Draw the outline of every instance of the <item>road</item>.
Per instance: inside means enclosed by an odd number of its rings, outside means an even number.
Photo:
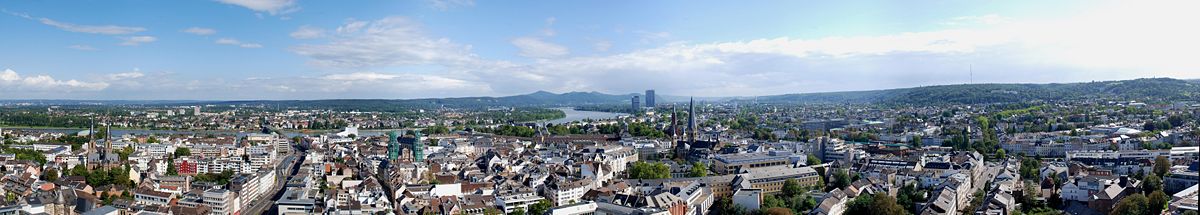
[[[975,178],[973,183],[970,197],[973,198],[975,191],[982,189],[985,193],[985,198],[982,202],[988,202],[994,196],[990,195],[986,195],[987,192],[989,192],[988,188],[984,187],[988,181],[994,181],[996,177],[1007,165],[1006,161],[1003,163],[989,163],[984,165],[984,169],[979,176]],[[980,208],[974,208],[967,213],[972,213]],[[986,204],[982,204],[978,207],[984,207]]]
[[[291,180],[298,172],[303,162],[306,158],[306,151],[298,148],[295,149],[301,153],[299,153],[300,157],[292,162],[292,163],[289,167],[285,167],[282,171],[286,171],[290,170],[285,177],[277,177],[282,181],[278,183],[279,187],[272,196],[270,199],[262,198],[265,204],[265,205],[269,206],[265,213],[258,213],[261,214],[278,214],[277,208],[273,204],[282,198],[283,194],[286,189],[286,182]]]
[[[276,180],[272,189],[275,192],[270,192],[272,198],[260,198],[252,202],[247,206],[243,206],[242,214],[276,214],[274,204],[282,196],[283,192],[286,188],[286,182],[292,178],[298,171],[300,166],[305,158],[305,152],[293,146],[293,152],[285,157],[275,168]],[[295,158],[298,153],[299,159]]]

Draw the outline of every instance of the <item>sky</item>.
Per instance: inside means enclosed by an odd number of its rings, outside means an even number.
[[[181,100],[218,100],[374,98],[390,99],[517,95],[542,90],[559,93],[577,91],[623,94],[653,89],[662,95],[693,96],[747,96],[880,89],[968,83],[1058,83],[1162,77],[1200,79],[1200,62],[1195,56],[1200,47],[1200,17],[1198,1],[760,1],[517,1],[417,0],[410,1],[214,0],[147,1],[115,0],[111,1],[1,1],[0,11],[0,99]]]

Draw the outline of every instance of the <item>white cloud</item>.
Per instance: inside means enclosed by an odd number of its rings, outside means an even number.
[[[216,33],[216,30],[210,28],[192,27],[184,30],[183,31],[183,32],[191,34],[200,35],[211,35]]]
[[[389,80],[398,77],[398,75],[367,72],[357,72],[359,73],[337,74],[332,74],[324,76],[321,79],[333,81],[370,81]]]
[[[68,48],[85,51],[92,51],[99,50],[91,46],[85,45],[71,45],[73,46],[68,46]]]
[[[119,26],[113,25],[101,25],[97,26],[87,25],[80,25],[56,21],[48,18],[40,18],[39,21],[44,24],[48,25],[67,31],[83,33],[116,35],[129,34],[145,31],[147,29],[140,27]]]
[[[11,82],[11,81],[15,81],[20,79],[20,76],[14,71],[10,69],[6,69],[5,71],[1,72],[0,73],[0,81]]]
[[[338,28],[339,34],[333,36],[330,43],[322,44],[309,44],[297,46],[290,49],[295,53],[310,58],[310,64],[326,67],[338,67],[347,68],[377,66],[412,65],[422,65],[431,64],[452,65],[468,63],[478,60],[476,56],[470,50],[470,46],[461,45],[444,38],[435,38],[427,35],[419,24],[403,17],[390,17],[370,22],[352,22]]]
[[[237,46],[244,48],[260,48],[263,46],[262,45],[255,43],[247,43],[231,38],[220,38],[215,41],[216,44],[228,45],[232,45]]]
[[[86,91],[98,91],[107,88],[110,84],[102,82],[86,82],[75,80],[57,80],[52,77],[45,75],[22,76],[11,69],[7,69],[0,73],[0,89],[4,89],[9,92],[25,93],[44,92],[63,92]]]
[[[295,31],[289,34],[291,37],[297,39],[310,39],[319,38],[324,36],[324,30],[320,28],[315,27],[306,25],[300,27]]]
[[[240,6],[259,12],[266,12],[272,15],[291,13],[299,10],[299,7],[296,7],[295,0],[215,0],[222,3]]]
[[[157,38],[152,36],[134,36],[130,37],[123,37],[121,42],[120,45],[129,46],[137,46],[144,43],[148,43],[152,42],[157,41]]]
[[[131,72],[117,73],[108,75],[108,78],[113,80],[132,79],[139,78],[144,76],[144,73],[138,72],[139,71],[135,71]]]
[[[519,55],[532,58],[552,58],[564,56],[570,53],[567,47],[544,41],[538,38],[532,37],[520,37],[510,41],[512,44],[520,49]]]
[[[361,21],[351,20],[346,24],[342,26],[339,26],[336,30],[337,33],[342,34],[349,34],[356,33],[368,24],[369,23],[365,21]]]
[[[981,24],[984,25],[992,25],[1007,24],[1013,21],[1011,18],[1002,16],[995,14],[987,14],[989,15],[971,16],[964,16],[951,18],[950,20],[942,23],[942,24],[950,26],[975,25]]]
[[[435,9],[443,11],[456,7],[465,6],[474,6],[475,3],[474,0],[425,0],[429,5]]]

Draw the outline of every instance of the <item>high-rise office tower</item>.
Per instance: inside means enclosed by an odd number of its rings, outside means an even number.
[[[631,108],[634,113],[638,113],[637,112],[640,108],[640,97],[638,96],[633,96],[631,100]]]
[[[645,93],[645,106],[648,107],[652,107],[650,108],[656,107],[656,103],[655,99],[656,99],[655,91],[653,90],[646,90]]]

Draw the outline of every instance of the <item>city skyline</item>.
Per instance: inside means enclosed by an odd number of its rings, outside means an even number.
[[[560,93],[578,91],[623,94],[655,89],[662,95],[753,96],[797,93],[870,90],[967,83],[1060,83],[1162,77],[1200,79],[1200,65],[1185,54],[1200,47],[1198,32],[1185,27],[1200,16],[1187,10],[1198,3],[1161,1],[1145,2],[1088,1],[1038,2],[918,2],[890,3],[762,2],[744,4],[717,2],[553,2],[549,3],[449,1],[323,2],[282,0],[260,1],[225,0],[173,2],[0,2],[0,24],[14,30],[0,36],[0,60],[0,99],[180,99],[213,100],[369,98],[392,99],[517,95],[543,90]]]

